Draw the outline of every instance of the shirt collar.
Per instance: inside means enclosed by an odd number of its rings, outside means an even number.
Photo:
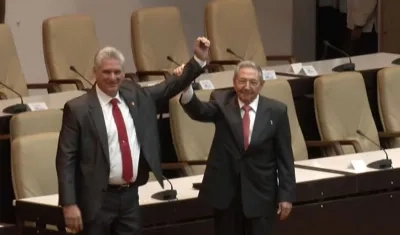
[[[105,93],[96,85],[96,92],[101,106],[105,106],[108,105],[113,98],[117,98],[119,102],[120,104],[121,102],[121,98],[119,93],[119,91],[115,97],[111,97]]]
[[[259,95],[256,96],[256,97],[249,105],[254,112],[258,111],[257,110],[258,105],[259,101]],[[238,103],[241,110],[242,108],[245,104],[239,99],[238,98]]]

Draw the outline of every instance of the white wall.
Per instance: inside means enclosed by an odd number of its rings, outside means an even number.
[[[106,0],[8,0],[6,8],[6,23],[10,25],[25,75],[28,82],[47,82],[47,75],[43,58],[41,25],[43,20],[52,16],[77,13],[88,14],[95,19],[97,34],[101,46],[108,45],[115,46],[125,53],[127,60],[127,71],[135,71],[132,57],[130,41],[130,15],[136,9],[144,7],[163,6],[177,6],[181,11],[185,33],[190,47],[197,36],[203,35],[204,8],[209,0],[120,0],[114,1]],[[293,19],[293,1],[301,0],[253,0],[256,10],[260,30],[266,54],[291,54],[294,50],[293,45],[293,22],[299,19]]]

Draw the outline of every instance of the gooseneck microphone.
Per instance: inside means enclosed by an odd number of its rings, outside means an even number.
[[[177,198],[177,191],[174,189],[172,184],[169,179],[164,176],[163,177],[170,185],[170,189],[164,190],[156,193],[152,195],[152,198],[159,200],[176,200]]]
[[[93,86],[93,83],[91,82],[87,79],[79,72],[77,70],[72,64],[69,68],[71,68],[69,69],[75,73],[89,84],[92,86]]]
[[[349,63],[347,63],[334,67],[332,70],[336,72],[353,71],[355,71],[355,64],[352,62],[350,54],[349,54],[343,50],[333,45],[329,42],[325,40],[324,42],[324,46],[327,47],[329,47],[338,52],[342,54],[347,57],[348,57],[349,61]]]
[[[175,64],[175,65],[180,66],[180,64],[175,61],[171,56],[167,56],[167,58],[166,56],[167,60]]]
[[[20,99],[20,104],[15,104],[7,107],[3,109],[3,112],[6,113],[11,114],[15,114],[24,112],[29,111],[29,109],[28,105],[24,104],[23,99],[20,93],[19,93],[10,87],[5,84],[1,82],[0,81],[0,85],[4,86],[4,87],[17,95]]]
[[[241,61],[244,61],[244,58],[238,55],[232,50],[230,48],[226,48],[226,52],[227,52],[237,58]]]
[[[381,159],[370,163],[367,165],[369,168],[378,169],[385,169],[392,168],[392,160],[390,159],[389,158],[386,150],[374,141],[371,139],[360,130],[357,130],[356,133],[362,136],[372,143],[378,147],[385,153],[386,157],[385,159]]]

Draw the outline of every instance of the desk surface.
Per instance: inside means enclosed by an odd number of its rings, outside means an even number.
[[[54,93],[42,95],[34,96],[23,97],[23,100],[25,104],[38,102],[42,102],[46,103],[47,107],[50,109],[62,109],[65,103],[70,100],[81,95],[86,93],[87,92],[83,91],[73,90],[75,91],[70,91]],[[0,117],[7,116],[11,115],[12,114],[3,113],[2,110],[7,107],[11,105],[17,104],[21,103],[19,98],[11,98],[13,99],[0,100]]]
[[[198,190],[192,188],[192,184],[201,182],[203,175],[196,175],[198,176],[193,176],[177,178],[170,180],[174,187],[177,191],[177,196],[178,200],[183,200],[195,198],[198,196]],[[299,183],[315,181],[320,180],[341,177],[345,175],[332,173],[322,172],[304,169],[300,169],[296,168],[296,182]],[[155,199],[151,197],[153,194],[162,190],[161,186],[156,181],[152,181],[143,186],[139,187],[139,205],[146,205],[169,202],[167,201],[162,201]],[[29,203],[41,204],[49,206],[58,206],[58,194],[44,196],[27,198],[17,200],[15,201],[31,202]],[[167,190],[169,186],[167,182],[165,182],[165,187]]]
[[[351,166],[351,162],[355,160],[362,160],[365,164],[365,166],[372,162],[377,160],[384,159],[386,156],[383,151],[379,150],[380,151],[375,151],[353,154],[344,155],[314,159],[300,161],[296,161],[295,164],[298,167],[303,167],[310,168],[316,170],[331,170],[344,173],[350,173],[355,174],[371,172],[376,171],[381,171],[378,169],[374,169],[366,167],[364,169],[357,171]],[[388,149],[386,150],[390,159],[392,159],[393,168],[400,168],[400,158],[398,157],[400,154],[400,148],[395,148],[393,149]]]
[[[392,61],[397,58],[400,58],[400,54],[384,53],[377,53],[371,54],[351,57],[357,71],[374,70],[393,66]],[[216,89],[232,87],[233,69],[228,71],[219,72],[213,73],[205,73],[200,76],[196,81],[205,80],[210,80],[213,84]],[[320,75],[326,75],[336,73],[331,69],[338,65],[349,62],[348,58],[339,58],[337,59],[333,59],[316,61],[312,62],[305,62],[301,64],[306,65],[312,65],[318,73]],[[273,70],[277,72],[291,73],[291,64],[284,64],[286,65],[268,66],[262,69],[269,70]],[[292,77],[276,76],[280,79],[296,79]]]

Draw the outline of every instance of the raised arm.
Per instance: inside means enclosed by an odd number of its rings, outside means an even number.
[[[59,202],[61,206],[73,205],[77,203],[75,189],[76,189],[75,180],[76,165],[78,149],[79,143],[78,144],[79,137],[78,128],[78,124],[68,103],[64,106],[63,113],[62,127],[60,132],[57,152],[56,159],[56,167],[58,180],[59,190]]]
[[[206,38],[201,37],[197,38],[194,44],[194,57],[186,63],[180,76],[173,75],[169,77],[164,81],[156,85],[150,87],[144,88],[147,93],[153,98],[154,102],[158,105],[163,102],[167,101],[171,98],[177,95],[190,85],[200,74],[204,72],[204,67],[208,58],[210,43]]]
[[[199,100],[197,96],[195,94],[191,86],[189,86],[187,90],[186,90],[182,93],[180,101],[184,110],[191,119],[202,122],[214,122],[218,113],[219,110],[217,105],[216,104],[212,94],[211,93],[210,101],[208,102],[204,102]]]

